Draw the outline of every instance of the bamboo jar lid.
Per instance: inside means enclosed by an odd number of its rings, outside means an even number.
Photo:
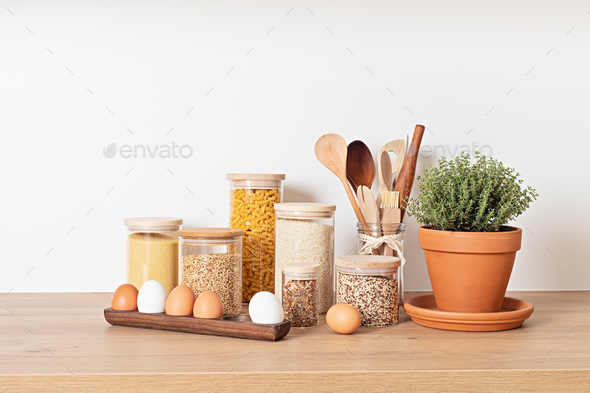
[[[124,221],[124,225],[130,226],[141,227],[160,227],[175,226],[179,226],[183,224],[183,218],[167,217],[134,217],[132,218],[126,218]]]
[[[257,173],[258,174],[252,173],[228,173],[225,177],[229,180],[244,181],[268,181],[285,180],[285,174],[281,174]]]
[[[391,256],[373,255],[346,255],[346,256],[335,257],[335,264],[338,266],[354,269],[389,269],[398,267],[402,264],[400,258]]]
[[[273,205],[278,218],[303,219],[323,219],[332,217],[336,209],[336,205],[317,203],[277,203]]]
[[[320,267],[318,264],[306,262],[291,262],[289,263],[283,264],[282,269],[283,273],[287,275],[289,273],[297,273],[310,274],[319,273]]]
[[[336,209],[336,205],[329,204],[315,203],[275,203],[274,207],[276,211],[297,213],[295,212],[308,213],[323,213],[334,212]]]
[[[241,237],[243,234],[243,230],[239,229],[229,228],[184,228],[178,231],[178,235],[182,237],[190,238],[213,239],[228,238]]]

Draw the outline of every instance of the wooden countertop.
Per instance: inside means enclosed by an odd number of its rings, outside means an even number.
[[[0,392],[113,392],[180,391],[201,392],[280,391],[415,392],[590,392],[590,291],[575,292],[512,292],[508,295],[532,302],[536,310],[521,328],[504,332],[476,333],[441,331],[415,325],[402,311],[399,325],[385,328],[362,328],[351,336],[331,334],[322,315],[320,327],[309,329],[293,329],[282,341],[268,342],[113,326],[104,321],[103,309],[110,306],[111,293],[11,294],[1,296],[0,321]]]

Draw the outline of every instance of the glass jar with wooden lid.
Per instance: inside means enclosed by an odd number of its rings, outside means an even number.
[[[158,217],[136,217],[134,218],[125,218],[124,223],[128,228],[127,243],[127,280],[139,290],[146,281],[156,280],[163,284],[168,293],[178,284],[178,231],[183,222],[182,218]]]
[[[401,264],[400,258],[391,256],[369,255],[349,255],[336,258],[335,262],[337,273],[337,303],[343,303],[351,305],[357,308],[361,315],[361,326],[376,327],[394,325],[398,323],[399,315],[399,292],[398,269]]]
[[[252,296],[258,292],[263,291],[274,292],[275,278],[274,272],[275,258],[275,217],[274,204],[282,201],[284,174],[243,174],[231,173],[226,175],[230,185],[230,227],[243,230],[242,286],[243,290],[243,302],[249,302]]]
[[[318,274],[319,294],[319,313],[325,313],[333,305],[334,297],[334,217],[336,206],[331,204],[313,203],[279,203],[274,206],[276,213],[276,252],[275,275],[275,294],[281,299],[282,292],[280,283],[283,266],[288,263],[295,262],[304,262],[318,264],[320,269]]]
[[[283,265],[282,274],[282,285],[278,286],[282,289],[282,302],[285,318],[290,319],[292,327],[313,327],[318,326],[320,300],[319,293],[318,276],[320,271],[320,267],[317,263],[301,262],[291,262]]]
[[[184,228],[179,231],[180,241],[180,283],[189,286],[197,297],[204,291],[213,291],[220,297],[223,304],[225,314],[237,314],[241,313],[242,297],[242,241],[243,231],[239,229],[227,228]]]

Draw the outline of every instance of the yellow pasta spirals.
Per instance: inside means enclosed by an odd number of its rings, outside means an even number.
[[[278,189],[239,189],[231,189],[230,215],[231,227],[243,230],[242,283],[243,301],[247,303],[256,292],[267,291],[274,293],[275,238],[275,217],[274,204],[280,202],[280,193]]]

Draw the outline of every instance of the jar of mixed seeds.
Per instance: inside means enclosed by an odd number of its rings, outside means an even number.
[[[279,203],[274,206],[276,213],[276,252],[275,275],[275,295],[281,299],[282,292],[281,285],[281,277],[282,268],[285,264],[293,262],[304,262],[318,264],[320,269],[318,280],[320,301],[319,312],[324,314],[333,305],[334,297],[334,214],[336,209],[335,205],[315,203]]]
[[[138,217],[134,218],[125,218],[124,223],[128,228],[127,243],[127,280],[139,290],[146,281],[156,280],[163,284],[168,293],[178,284],[178,231],[183,222],[182,218],[152,217]]]
[[[184,228],[179,231],[181,260],[180,265],[180,283],[189,286],[197,297],[203,292],[212,291],[219,295],[223,304],[225,314],[240,314],[242,305],[242,284],[241,280],[242,258],[242,239],[243,231],[239,229],[227,228]]]
[[[400,257],[404,261],[398,270],[399,301],[400,305],[404,298],[404,276],[403,272],[405,260],[403,259],[405,228],[406,223],[384,223],[378,224],[362,223],[358,222],[357,225],[358,246],[359,254],[363,254],[362,249],[367,246],[367,240],[374,241],[385,237],[389,238],[389,243],[384,243],[376,250],[371,251],[376,255],[380,255]],[[393,245],[393,248],[389,245]]]
[[[337,303],[343,303],[351,305],[357,308],[361,315],[361,326],[374,327],[388,326],[397,324],[399,317],[399,300],[398,269],[401,264],[400,258],[390,256],[368,255],[338,256],[335,261],[337,273]]]
[[[258,292],[263,291],[274,293],[275,278],[274,274],[275,262],[275,217],[274,204],[282,201],[284,174],[226,174],[230,184],[230,227],[243,230],[242,285],[242,297],[244,302],[249,302],[252,296]]]
[[[312,263],[302,262],[292,262],[283,265],[282,274],[282,304],[285,318],[291,320],[291,327],[314,327],[318,325],[320,300],[319,293],[318,276],[320,269],[320,265]]]

